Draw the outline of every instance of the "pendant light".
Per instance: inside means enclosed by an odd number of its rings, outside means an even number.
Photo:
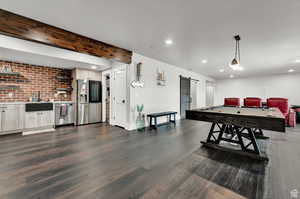
[[[234,37],[235,41],[235,56],[234,58],[229,65],[232,69],[236,71],[237,70],[241,71],[242,69],[243,71],[243,67],[240,64],[240,41],[241,39],[239,35],[235,35]]]

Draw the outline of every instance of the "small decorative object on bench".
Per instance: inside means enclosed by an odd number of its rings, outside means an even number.
[[[145,116],[146,115],[142,114],[143,108],[144,110],[144,105],[142,104],[141,106],[137,105],[137,109],[138,115],[136,121],[137,131],[145,131]]]
[[[149,123],[149,125],[150,129],[154,129],[157,130],[157,127],[163,125],[168,125],[172,123],[173,123],[175,127],[176,125],[176,116],[177,112],[163,112],[159,113],[155,113],[149,114],[148,113],[147,118],[150,118]],[[168,121],[167,122],[158,124],[157,122],[157,118],[159,117],[163,117],[166,116],[168,117]],[[173,120],[172,118],[173,115]]]

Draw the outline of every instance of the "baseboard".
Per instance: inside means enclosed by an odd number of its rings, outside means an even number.
[[[43,129],[37,130],[27,131],[22,133],[23,136],[37,134],[51,132],[55,131],[55,129],[54,128],[50,128],[48,129]]]

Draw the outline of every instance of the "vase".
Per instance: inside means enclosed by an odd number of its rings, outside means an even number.
[[[140,112],[139,111],[136,121],[137,132],[138,131],[140,132],[145,131],[145,116]]]

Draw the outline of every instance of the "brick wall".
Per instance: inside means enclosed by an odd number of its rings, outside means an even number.
[[[71,92],[67,92],[66,96],[65,94],[57,95],[56,88],[71,88],[71,78],[72,71],[63,69],[31,65],[27,64],[4,61],[0,61],[0,70],[3,65],[10,65],[14,72],[18,72],[21,74],[19,76],[11,75],[0,75],[0,102],[26,101],[28,101],[34,92],[40,91],[42,100],[45,101],[53,99],[56,101],[60,101],[71,100]],[[7,85],[11,85],[18,86],[19,88],[3,90],[3,87],[7,87]],[[70,79],[59,79],[58,76],[66,76],[70,78]]]

